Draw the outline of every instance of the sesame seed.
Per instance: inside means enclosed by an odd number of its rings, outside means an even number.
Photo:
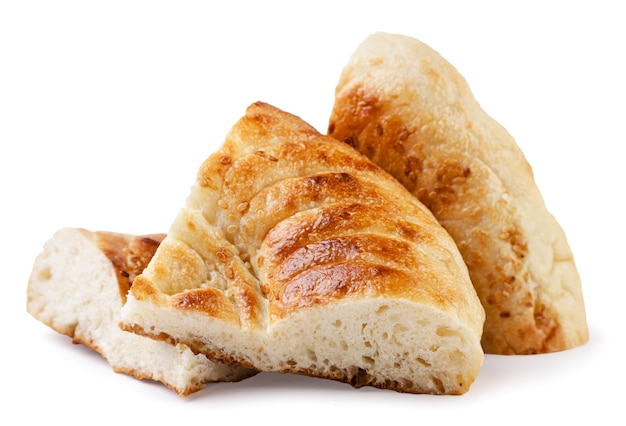
[[[255,222],[251,219],[249,219],[245,221],[242,226],[243,230],[248,234],[250,234],[254,231],[255,227]]]
[[[242,213],[246,211],[248,209],[249,205],[249,203],[244,201],[245,202],[241,202],[237,207],[237,210]]]
[[[216,257],[220,263],[225,263],[227,259],[226,256],[226,255],[224,252],[224,248],[220,248],[216,253]]]
[[[235,275],[235,274],[232,268],[226,268],[225,273],[226,278],[230,280],[234,279]]]

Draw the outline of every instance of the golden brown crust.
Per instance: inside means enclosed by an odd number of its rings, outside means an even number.
[[[103,231],[98,231],[92,232],[81,229],[81,232],[88,238],[95,242],[96,246],[102,251],[111,262],[115,271],[119,286],[120,296],[123,304],[125,303],[127,294],[134,280],[146,267],[156,251],[159,245],[165,236],[165,234],[133,235]]]
[[[240,380],[257,372],[210,361],[206,357],[194,354],[191,350],[183,345],[162,344],[153,340],[122,331],[119,327],[120,311],[127,300],[127,290],[137,284],[136,277],[142,272],[157,250],[165,234],[155,234],[138,236],[111,232],[94,232],[79,228],[63,228],[54,234],[35,261],[29,281],[27,309],[34,317],[55,330],[71,337],[73,343],[82,344],[99,353],[110,364],[114,371],[129,374],[140,379],[149,379],[159,381],[181,395],[186,395],[201,389],[209,382]]]
[[[367,39],[357,50],[344,70],[336,90],[336,98],[328,129],[329,134],[355,147],[396,178],[430,209],[455,240],[462,254],[487,315],[483,337],[483,347],[490,353],[533,353],[557,351],[582,344],[587,340],[587,330],[579,278],[562,230],[547,211],[534,182],[531,167],[509,134],[480,108],[460,74],[435,52],[418,41],[407,37],[385,34],[376,34]]]
[[[148,325],[128,322],[123,326],[136,332],[171,336],[214,359],[232,361],[257,368],[263,368],[251,359],[269,349],[260,344],[253,355],[236,355],[217,335],[232,335],[240,331],[247,334],[233,345],[244,345],[248,339],[265,339],[280,324],[305,311],[368,300],[390,300],[430,309],[461,323],[473,338],[471,377],[480,364],[482,355],[478,342],[484,315],[456,245],[427,208],[387,173],[375,165],[365,156],[338,140],[322,135],[299,118],[260,101],[248,107],[245,116],[234,125],[221,148],[204,161],[187,201],[151,263],[131,289],[133,308],[160,321],[157,312],[166,311],[171,315],[171,323],[164,319],[153,331]],[[315,368],[282,362],[275,370],[334,377],[352,383],[394,388],[393,384],[378,382],[351,367],[334,373],[327,370],[327,366]],[[206,319],[206,325],[222,330],[214,335],[190,329]],[[180,322],[190,318],[186,329],[180,329],[173,318]],[[407,389],[419,389],[412,384]]]
[[[328,303],[334,299],[376,291],[387,296],[427,294],[432,300],[439,300],[442,288],[432,285],[432,271],[406,264],[400,268],[397,262],[390,267],[387,251],[402,244],[410,248],[408,255],[416,255],[415,244],[431,247],[443,257],[448,257],[455,247],[442,250],[439,242],[449,237],[428,211],[412,197],[392,178],[350,147],[318,133],[300,119],[266,104],[258,103],[252,105],[231,132],[224,146],[203,164],[197,178],[198,184],[163,248],[165,254],[150,265],[151,280],[141,276],[136,295],[141,297],[139,289],[146,287],[145,296],[151,292],[173,295],[167,303],[176,309],[201,311],[210,316],[223,316],[224,310],[239,313],[241,323],[260,328],[262,305],[269,304],[270,319],[282,319],[295,309]],[[202,271],[208,260],[215,262],[222,279],[238,291],[228,299],[222,290],[209,287],[196,289],[193,282],[209,281],[209,275]],[[335,258],[321,255],[302,257],[299,264],[294,263],[293,252],[306,246],[307,250],[333,248]],[[356,250],[353,244],[341,244],[343,237],[347,240],[354,234],[360,234],[363,240],[373,239],[372,250]],[[191,278],[188,283],[171,285],[172,275],[182,267]],[[193,204],[204,195],[216,205]],[[420,285],[420,291],[407,292],[406,286]],[[334,236],[339,243],[332,245],[323,243]],[[252,141],[237,152],[241,140]],[[255,248],[255,256],[249,257],[249,247]],[[291,269],[289,280],[285,278],[285,269]],[[232,303],[233,310],[228,309],[227,299]],[[247,261],[253,269],[242,266]],[[220,224],[214,230],[211,223]]]

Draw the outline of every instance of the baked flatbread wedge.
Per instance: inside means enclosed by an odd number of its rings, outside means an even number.
[[[322,135],[298,117],[260,102],[248,107],[245,115],[234,125],[220,149],[205,160],[182,210],[147,268],[136,278],[122,312],[123,328],[140,334],[186,344],[209,358],[264,371],[300,374],[342,381],[357,387],[368,385],[410,393],[459,394],[466,392],[480,370],[484,356],[479,342],[485,316],[455,243],[427,209],[398,182],[350,146]]]
[[[27,293],[27,310],[34,317],[58,332],[72,338],[73,343],[82,344],[94,350],[104,357],[116,372],[128,374],[137,378],[159,381],[182,396],[189,394],[204,388],[206,383],[222,381],[238,381],[257,373],[253,370],[210,361],[203,355],[194,353],[182,344],[174,345],[123,331],[119,328],[120,311],[134,279],[148,263],[164,236],[160,234],[139,236],[107,232],[94,232],[77,228],[65,228],[58,231],[47,241],[41,254],[36,258],[28,284]]]
[[[335,102],[329,121],[328,134],[353,146],[391,174],[432,211],[437,219],[454,238],[468,267],[474,285],[487,314],[482,341],[484,352],[498,354],[527,354],[559,351],[584,344],[589,338],[580,278],[566,237],[560,225],[548,211],[534,179],[531,167],[512,136],[479,106],[465,80],[453,66],[427,45],[413,38],[395,34],[377,33],[368,37],[354,52],[342,72],[335,93]]]

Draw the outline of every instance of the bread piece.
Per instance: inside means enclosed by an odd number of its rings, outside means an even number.
[[[141,272],[153,255],[164,235],[135,236],[108,232],[91,232],[83,229],[66,228],[58,231],[45,245],[42,253],[36,258],[28,284],[27,311],[37,319],[58,332],[71,337],[73,342],[87,346],[99,353],[106,359],[115,371],[134,376],[139,379],[151,379],[161,382],[181,395],[187,395],[203,388],[206,383],[220,381],[237,381],[256,373],[251,370],[210,361],[203,355],[196,355],[187,347],[181,344],[173,345],[123,331],[119,327],[120,310],[135,276]]]
[[[202,164],[188,199],[147,269],[136,279],[122,313],[123,328],[139,333],[184,343],[213,359],[237,363],[263,371],[289,372],[337,380],[359,387],[366,385],[412,393],[461,394],[468,390],[484,360],[480,342],[484,314],[456,245],[432,214],[394,179],[348,145],[322,135],[299,118],[264,103],[254,103],[230,131],[223,146]]]
[[[517,144],[507,131],[481,109],[462,76],[436,52],[416,39],[400,35],[377,33],[367,38],[353,54],[342,73],[336,89],[336,100],[329,122],[328,134],[355,147],[396,178],[430,209],[455,240],[468,266],[471,278],[486,312],[486,319],[482,342],[485,352],[499,354],[526,354],[558,351],[581,345],[589,339],[580,279],[564,232],[547,209],[535,182],[531,168]]]

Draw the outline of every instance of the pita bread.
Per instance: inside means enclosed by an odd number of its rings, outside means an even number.
[[[123,331],[119,327],[120,311],[133,280],[145,267],[164,236],[160,234],[139,236],[107,232],[94,232],[76,228],[66,228],[58,231],[45,245],[42,253],[36,258],[28,285],[27,311],[34,317],[58,332],[72,338],[73,343],[82,344],[101,354],[116,372],[128,374],[137,378],[159,381],[182,396],[203,389],[206,383],[221,381],[237,381],[255,374],[252,370],[210,361],[203,355],[196,355],[187,346],[180,344],[174,345]]]
[[[135,281],[122,312],[123,327],[136,333],[187,345],[210,358],[266,371],[301,374],[346,382],[356,387],[367,385],[410,393],[456,394],[466,392],[482,365],[483,353],[479,342],[485,316],[456,245],[427,209],[398,182],[348,145],[324,136],[296,116],[260,102],[251,105],[229,133],[223,146],[202,164],[187,201],[149,265]]]
[[[514,140],[501,125],[483,111],[474,98],[466,82],[456,69],[430,47],[415,39],[395,34],[377,33],[367,38],[354,53],[345,66],[336,89],[335,103],[329,122],[328,134],[355,147],[392,175],[430,209],[455,240],[468,266],[471,278],[486,312],[486,319],[482,342],[485,352],[499,354],[527,354],[559,351],[581,345],[589,339],[580,278],[564,231],[547,209],[534,179],[531,167]]]

